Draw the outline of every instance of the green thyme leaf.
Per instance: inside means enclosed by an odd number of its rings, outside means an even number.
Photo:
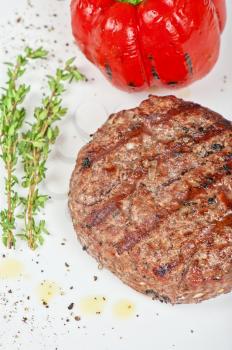
[[[8,79],[6,86],[3,90],[3,94],[0,98],[0,156],[3,161],[6,171],[5,188],[5,192],[7,203],[7,208],[1,211],[0,216],[0,222],[2,229],[2,238],[4,245],[10,248],[15,246],[15,239],[14,235],[15,225],[15,210],[19,204],[19,199],[14,187],[19,181],[15,174],[15,167],[18,161],[18,157],[19,131],[24,121],[26,113],[24,108],[20,108],[20,105],[24,102],[25,98],[31,88],[23,84],[18,84],[19,79],[25,72],[29,59],[46,58],[47,52],[41,48],[34,50],[30,48],[26,48],[23,55],[19,55],[16,59],[16,63],[5,63],[8,67],[7,73]]]
[[[77,81],[86,80],[85,76],[81,74],[75,65],[73,65],[74,58],[67,60],[63,69],[58,68],[54,76],[48,75],[48,85],[50,92],[47,96],[42,99],[41,106],[35,108],[34,113],[34,122],[29,129],[23,136],[19,145],[19,149],[24,171],[22,186],[28,190],[26,197],[21,199],[24,221],[25,219],[25,235],[27,238],[28,244],[31,249],[35,249],[44,242],[43,234],[48,234],[45,220],[38,221],[37,217],[39,212],[45,205],[48,200],[48,196],[41,194],[38,189],[38,185],[46,178],[46,163],[52,146],[55,142],[59,134],[59,130],[58,126],[54,124],[67,114],[67,109],[62,106],[62,95],[65,90],[64,81]]]
[[[74,64],[74,58],[68,59],[63,69],[58,68],[54,76],[48,76],[48,82],[49,94],[42,99],[40,106],[35,108],[34,113],[34,121],[31,123],[25,122],[26,114],[25,109],[21,106],[30,90],[30,86],[20,83],[19,80],[25,73],[29,60],[46,59],[48,52],[41,47],[35,50],[31,48],[27,47],[22,55],[18,55],[14,64],[10,62],[6,63],[8,80],[0,98],[0,158],[4,164],[6,173],[5,182],[5,192],[7,207],[0,212],[0,223],[2,230],[2,238],[3,244],[10,248],[15,246],[16,236],[28,242],[30,248],[35,249],[44,242],[44,235],[49,233],[47,229],[45,220],[38,220],[39,211],[44,208],[49,198],[47,195],[40,193],[38,185],[45,179],[47,170],[46,163],[52,146],[55,142],[59,134],[59,129],[56,123],[66,115],[67,109],[63,106],[62,95],[65,90],[65,82],[86,80],[86,78],[78,69]],[[20,183],[16,173],[16,167],[19,160],[23,163],[24,175]],[[16,227],[16,219],[21,219],[24,223],[24,228],[19,234],[15,233]],[[19,197],[16,186],[20,186],[28,191],[25,197]],[[29,129],[25,133],[21,134],[21,127],[26,123]],[[19,214],[17,207],[22,208]]]

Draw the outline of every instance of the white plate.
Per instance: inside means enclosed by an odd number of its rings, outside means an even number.
[[[56,57],[51,56],[48,63],[37,63],[27,78],[32,84],[31,98],[26,101],[29,112],[39,100],[41,92],[42,76],[54,69],[59,60],[76,55],[81,69],[89,78],[89,82],[71,86],[65,97],[65,102],[69,109],[68,117],[61,123],[61,135],[49,159],[47,180],[43,188],[52,195],[52,201],[47,205],[45,213],[51,235],[47,238],[43,247],[35,252],[28,251],[23,242],[19,242],[15,251],[8,251],[0,245],[1,257],[4,253],[6,258],[0,258],[0,277],[4,262],[12,265],[11,270],[15,277],[0,279],[0,349],[7,350],[44,350],[119,350],[138,350],[142,348],[149,350],[232,350],[232,295],[228,294],[197,305],[185,305],[173,306],[162,304],[137,293],[122,283],[107,270],[99,270],[95,261],[82,250],[76,238],[67,210],[67,195],[69,178],[74,164],[77,151],[88,140],[88,133],[93,132],[106,118],[109,113],[125,108],[135,106],[146,97],[147,93],[128,94],[111,87],[98,71],[87,61],[73,44],[69,24],[69,1],[47,0],[10,0],[1,2],[0,21],[0,59],[1,63],[14,57],[25,44],[22,40],[33,46],[45,45]],[[198,102],[219,112],[230,119],[232,111],[232,52],[231,48],[232,36],[232,21],[230,17],[224,32],[220,59],[212,73],[189,88],[177,91],[175,95]],[[40,301],[39,285],[44,280],[54,282],[49,308],[44,307]],[[3,207],[3,168],[0,168],[1,173],[0,190],[0,206]],[[99,301],[84,305],[87,297],[97,297]],[[0,64],[0,83],[4,82],[4,66]],[[131,313],[125,312],[126,304],[132,305]],[[232,4],[228,0],[228,15],[232,10]],[[74,316],[81,316],[81,321],[75,321]],[[72,310],[67,309],[71,303],[75,303]],[[154,91],[163,95],[169,91]],[[94,275],[98,278],[95,282]]]

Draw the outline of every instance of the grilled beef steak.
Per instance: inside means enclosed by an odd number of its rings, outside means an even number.
[[[69,199],[69,205],[75,229],[81,242],[90,254],[132,288],[166,302],[177,303],[187,303],[198,302],[232,290],[232,123],[208,109],[194,103],[184,101],[171,96],[161,97],[151,96],[137,108],[122,111],[110,116],[108,120],[95,134],[91,142],[82,148],[78,156],[76,166],[71,179]]]

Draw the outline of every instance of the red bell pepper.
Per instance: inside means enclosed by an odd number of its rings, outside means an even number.
[[[89,60],[98,66],[106,77],[116,86],[125,89],[141,90],[153,86],[185,86],[203,77],[212,69],[218,58],[220,45],[220,35],[224,27],[226,19],[226,7],[225,0],[111,0],[71,0],[72,28],[74,36],[79,46]]]

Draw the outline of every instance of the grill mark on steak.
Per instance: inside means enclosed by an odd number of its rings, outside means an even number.
[[[230,198],[229,197],[225,192],[226,191],[221,191],[218,196],[218,197],[223,204],[229,209],[232,210],[232,199]]]
[[[213,138],[219,134],[219,129],[213,129],[210,126],[209,130],[206,135],[199,136],[191,138],[192,143],[184,146],[181,142],[181,138],[176,141],[170,141],[166,142],[167,148],[165,152],[156,154],[156,149],[154,149],[154,153],[150,154],[148,150],[148,156],[142,157],[140,161],[139,170],[142,165],[144,161],[152,161],[157,160],[157,161],[166,163],[169,159],[176,155],[176,153],[181,154],[189,154],[194,152],[194,146],[200,147],[199,145]],[[231,159],[230,155],[231,153],[227,154],[224,146],[222,147],[218,148],[213,151],[206,152],[207,154],[203,157],[210,159],[210,155],[216,152],[218,156],[224,155],[225,160]],[[191,166],[188,168],[183,170],[179,175],[183,175],[191,170],[196,168]],[[230,132],[230,130],[226,129],[222,129],[220,133],[221,138],[225,133]],[[175,179],[166,179],[166,186],[177,180]],[[105,196],[110,194],[115,187],[114,185],[110,190],[105,193]],[[91,206],[101,202],[102,202],[102,198],[101,200],[96,201],[92,204],[87,204]],[[146,174],[148,169],[143,169],[144,176]],[[120,182],[116,185],[118,187],[124,184]],[[204,164],[205,160],[203,162],[199,162],[199,166],[200,165]],[[77,204],[79,202],[77,198]],[[134,173],[137,171],[135,169]],[[138,179],[140,178],[138,175]]]
[[[86,227],[89,228],[102,224],[106,220],[109,215],[120,208],[120,202],[124,199],[133,194],[137,190],[136,183],[137,181],[143,179],[147,173],[147,170],[138,168],[134,176],[134,181],[128,189],[129,190],[125,191],[125,184],[122,183],[116,195],[108,200],[102,207],[96,210],[94,209],[86,219]],[[225,167],[219,169],[219,171],[201,178],[201,182],[198,187],[192,187],[190,184],[187,191],[185,200],[182,200],[177,208],[175,205],[173,211],[168,209],[168,212],[163,214],[164,216],[167,214],[171,214],[182,207],[187,202],[192,200],[203,193],[207,189],[214,185],[226,175],[230,175],[227,169],[232,167],[232,161],[228,161],[224,166]],[[190,167],[181,173],[182,176],[179,176],[173,179],[170,179],[168,183],[164,182],[160,187],[167,187],[176,182],[181,181],[184,175],[188,175],[190,171],[196,170],[196,167]],[[138,237],[140,238],[144,235],[136,233]],[[224,201],[228,199],[224,193]],[[159,219],[161,219],[162,215],[158,215]],[[134,241],[130,236],[130,242]],[[201,163],[205,166],[205,161]],[[197,169],[197,174],[199,173],[199,169]],[[224,155],[224,152],[221,153]]]
[[[215,223],[215,227],[217,231],[218,229],[218,232],[222,232],[225,227],[227,226],[231,227],[232,225],[232,213],[231,213],[227,215],[223,218],[224,219],[216,222]],[[232,204],[230,201],[230,205]]]
[[[144,134],[152,136],[152,132],[145,124],[146,120],[150,122],[150,126],[156,126],[164,123],[170,120],[175,117],[181,116],[185,113],[191,113],[191,111],[196,111],[196,108],[202,108],[198,105],[194,105],[195,104],[191,103],[184,103],[179,107],[175,109],[171,109],[169,112],[164,115],[159,113],[152,115],[148,115],[143,116],[144,119],[129,126],[129,132],[128,130],[123,134],[121,135],[120,140],[114,144],[110,145],[107,149],[100,149],[93,152],[88,152],[86,156],[91,162],[91,164],[97,161],[106,156],[110,153],[117,150],[124,145],[129,142],[134,138]],[[205,141],[209,138],[217,134],[228,126],[228,125],[220,120],[216,122],[212,127],[214,128],[203,136],[199,136],[199,140]]]
[[[186,199],[187,201],[192,200],[198,195],[202,194],[207,188],[210,188],[216,183],[225,177],[225,176],[230,175],[222,168],[221,168],[215,173],[210,175],[210,174],[205,177],[203,177],[201,183],[199,187],[190,188]],[[230,169],[232,166],[232,161],[230,161],[226,163],[226,167],[227,165]]]
[[[185,282],[185,278],[190,269],[191,265],[199,251],[199,245],[203,245],[207,244],[207,241],[206,243],[202,237],[201,239],[199,239],[194,250],[190,255],[188,259],[189,260],[185,262],[185,265],[181,274],[181,278],[179,282],[179,290],[181,290],[182,286]],[[225,227],[231,227],[232,225],[232,213],[225,215],[222,220],[218,221],[213,221],[209,229],[209,234],[214,231],[214,235],[220,234],[224,231]],[[222,246],[225,247],[229,245],[227,244]],[[205,227],[201,228],[203,230],[204,228]]]
[[[99,149],[92,152],[91,151],[87,153],[87,157],[91,160],[91,164],[92,166],[94,162],[98,161],[102,158],[103,158],[112,152],[115,151],[128,142],[132,139],[139,136],[143,134],[151,135],[151,133],[144,124],[140,123],[136,123],[136,124],[131,125],[130,130],[125,133],[125,135],[121,135],[121,139],[115,145],[111,145],[107,148],[99,148]]]
[[[189,270],[191,264],[199,250],[200,245],[210,245],[214,242],[211,241],[211,237],[214,233],[214,236],[218,236],[223,233],[226,226],[231,228],[232,222],[232,214],[226,214],[220,221],[214,220],[210,223],[206,223],[205,226],[201,226],[194,232],[195,236],[194,241],[192,235],[191,236],[189,243],[194,242],[193,247],[188,251],[188,255],[185,254],[185,258],[180,260],[183,267],[179,275],[179,279],[177,284],[178,286],[177,294],[181,289],[184,282],[184,279]],[[172,262],[172,260],[165,263],[161,263],[158,267],[153,268],[153,272],[154,272],[156,276],[163,278],[164,276],[168,277],[169,272],[172,272],[172,269],[176,267],[176,261]],[[217,244],[217,248],[221,250],[232,245],[228,241],[227,243]],[[201,232],[207,227],[207,236],[201,235]],[[178,255],[180,258],[182,255],[182,245],[181,243]]]
[[[228,292],[232,287],[231,277],[225,284],[224,278],[230,264],[232,215],[231,177],[232,169],[231,145],[232,133],[232,124],[217,114],[194,104],[185,106],[187,112],[180,111],[179,115],[175,117],[176,110],[186,103],[172,97],[151,97],[135,110],[121,112],[118,123],[116,114],[111,118],[109,127],[103,126],[97,136],[91,141],[92,145],[83,150],[71,182],[70,207],[76,229],[82,241],[89,245],[89,253],[98,258],[129,285],[143,292],[147,289],[152,290],[158,296],[164,293],[172,303],[181,302],[194,302],[220,294],[222,286]],[[100,202],[91,208],[83,202],[78,204],[76,200],[81,189],[77,191],[78,177],[82,176],[81,160],[90,155],[91,167],[83,170],[91,183],[91,168],[93,164],[96,181],[93,185],[98,191],[97,172],[101,176],[101,165],[92,163],[92,159],[103,153],[102,164],[110,165],[115,156],[117,163],[117,171],[120,171],[117,186],[101,198]],[[136,162],[129,164],[123,162],[131,158],[126,156],[124,143],[118,146],[118,142],[123,141],[133,125],[140,130],[133,141],[136,146],[135,150],[129,149]],[[212,280],[221,276],[224,282],[216,287],[207,282],[207,274]],[[88,230],[83,229],[86,222],[93,228],[90,235]],[[128,244],[123,251],[117,250],[119,244]],[[88,188],[88,181],[80,182],[80,187]],[[144,280],[140,275],[145,271],[149,272]],[[218,271],[214,267],[214,259],[218,260]],[[151,276],[153,267],[157,267],[154,272],[158,279]],[[142,175],[133,179],[133,171]],[[169,264],[173,262],[178,265],[170,269]],[[119,218],[120,228],[117,232],[117,218]],[[160,250],[156,255],[152,252],[153,248]],[[131,191],[122,188],[126,185],[131,187]],[[199,269],[203,269],[201,276],[197,274]],[[112,149],[112,153],[108,160],[107,155]],[[94,189],[88,196],[94,196]],[[186,285],[180,284],[184,281],[186,275]],[[112,131],[112,144],[109,136]],[[125,197],[120,197],[122,190]],[[190,234],[191,221],[193,230]],[[112,228],[113,237],[109,236]],[[164,135],[159,137],[158,131]],[[176,142],[169,140],[174,137]],[[200,283],[205,279],[204,286]],[[170,116],[170,110],[175,116]],[[140,145],[142,152],[138,152]],[[156,131],[155,125],[159,126]],[[137,245],[136,249],[130,250]]]
[[[200,163],[196,166],[189,166],[189,167],[182,170],[180,174],[173,178],[170,178],[168,179],[159,186],[158,185],[157,189],[164,187],[168,187],[173,184],[177,182],[182,180],[183,176],[187,174],[187,175],[192,171],[196,169],[200,166],[203,166],[207,164],[208,162],[207,163],[204,159],[202,162],[198,162]],[[207,182],[212,182],[214,180],[209,178],[211,177],[208,177],[204,179],[207,180],[201,185],[205,188],[207,188],[209,183]],[[222,156],[224,155],[224,152],[223,152],[219,155]],[[190,197],[189,200],[191,199]],[[191,195],[190,196],[191,198]],[[213,203],[213,200],[212,201]]]
[[[187,253],[189,254],[183,259],[181,258],[182,254],[182,245],[179,254],[180,260],[183,267],[180,273],[178,283],[177,282],[178,287],[177,296],[179,291],[180,292],[185,281],[184,282],[185,277],[188,272],[195,257],[199,251],[200,245],[205,246],[212,244],[210,236],[214,233],[214,237],[223,233],[226,226],[231,228],[232,224],[232,214],[227,214],[219,221],[215,220],[209,224],[211,226],[206,225],[202,227],[198,228],[198,230],[195,234],[195,243],[193,249]],[[161,264],[158,267],[154,267],[152,270],[155,275],[162,279],[164,277],[168,277],[168,274],[178,265],[176,261],[173,262],[171,261]],[[226,243],[218,244],[216,245],[217,249],[222,250],[232,245],[228,242]],[[206,228],[208,229],[207,238],[200,235],[200,232]],[[212,276],[212,280],[218,280],[218,278]],[[217,275],[215,268],[215,276]],[[192,236],[191,239],[192,242]]]
[[[154,225],[158,225],[162,224],[162,221],[182,208],[185,202],[195,199],[200,195],[213,186],[224,177],[229,175],[222,171],[220,173],[217,169],[217,172],[211,175],[213,180],[206,184],[208,185],[204,187],[205,181],[208,177],[202,179],[202,183],[197,187],[193,187],[190,185],[185,194],[185,199],[183,199],[176,205],[175,203],[170,205],[168,209],[157,211],[155,216],[148,224],[146,229],[142,230],[137,230],[132,233],[125,235],[125,237],[117,243],[115,245],[117,251],[120,256],[124,251],[128,251],[135,247],[141,240],[148,236],[153,229]],[[232,167],[232,160],[226,164]]]
[[[161,145],[165,145],[167,148],[166,152],[163,152],[163,154],[157,154],[156,149],[153,155],[149,155],[150,159],[144,158],[140,160],[154,160],[159,156],[161,162],[163,159],[164,163],[169,157],[173,155],[174,152],[185,153],[190,153],[193,151],[190,146],[198,145],[207,141],[208,141],[215,136],[224,134],[226,132],[230,132],[232,126],[227,123],[220,120],[215,123],[216,124],[211,125],[207,128],[198,127],[198,130],[200,130],[200,134],[187,134],[188,140],[188,144],[183,145],[183,141],[186,136],[185,134],[180,137],[177,141],[160,141],[159,144]],[[84,156],[82,163],[88,158],[88,167],[82,167],[82,171],[88,172],[92,172],[90,165],[94,164],[92,161],[93,155],[91,156],[88,152],[88,157]],[[88,205],[93,205],[101,202],[105,195],[99,200],[95,201]],[[206,152],[206,157],[211,153],[216,151],[220,149],[213,149]],[[120,180],[117,184],[117,187],[120,186],[121,182]],[[106,193],[108,194],[112,191],[114,187]],[[135,130],[137,130],[138,122],[136,127]],[[108,154],[108,150],[105,154],[106,155]],[[83,201],[79,202],[83,204]],[[174,115],[176,113],[176,109],[175,111]],[[206,116],[208,114],[205,112]],[[217,120],[217,115],[215,117]]]
[[[148,169],[138,167],[134,172],[133,179],[134,177],[134,181],[129,188],[128,191],[125,191],[125,187],[126,183],[121,183],[116,195],[108,199],[108,201],[104,203],[102,207],[92,211],[86,219],[86,227],[89,228],[96,226],[104,222],[111,213],[120,208],[120,202],[124,199],[131,195],[135,192],[137,188],[136,184],[140,179],[140,181],[147,175]],[[185,202],[181,201],[182,205],[186,202],[192,200],[209,188],[222,179],[225,175],[229,175],[227,172],[228,168],[232,168],[232,160],[225,163],[226,171],[224,168],[220,169],[216,173],[207,175],[206,177],[201,177],[201,184],[197,187],[192,187],[190,184],[187,192]],[[196,167],[190,167],[184,170],[180,175],[175,178],[165,182],[157,188],[167,187],[176,182],[180,181],[184,176],[189,174],[189,172],[196,170]],[[224,156],[224,150],[218,153]],[[205,161],[197,165],[206,165]],[[165,156],[161,161],[167,160]],[[197,176],[200,170],[197,169]],[[171,214],[170,210],[168,214]]]
[[[130,142],[132,138],[145,134],[152,136],[152,132],[145,124],[146,120],[150,122],[150,126],[157,126],[160,124],[164,124],[175,117],[181,117],[187,113],[196,112],[196,108],[202,109],[201,106],[190,103],[187,103],[182,105],[178,108],[171,110],[167,113],[165,115],[161,114],[156,114],[152,115],[144,116],[144,119],[140,122],[130,126],[131,130],[123,135],[121,140],[115,145],[108,148],[108,150],[104,150],[98,154],[92,155],[92,162],[97,161],[108,154],[112,152],[117,150],[128,142]],[[189,142],[191,139],[193,143],[204,142],[226,130],[232,130],[231,124],[226,120],[221,120],[221,117],[218,121],[218,114],[214,113],[215,120],[214,124],[211,124],[208,129],[202,131],[202,134],[197,136],[191,135],[187,135],[189,138]],[[207,110],[204,113],[204,119],[210,119],[210,117]],[[176,144],[172,141],[168,141],[167,144]],[[179,140],[181,140],[187,136],[184,134]],[[166,142],[161,142],[159,143],[163,144]],[[211,117],[212,120],[212,114]]]
[[[199,144],[206,143],[204,142],[208,141],[215,136],[222,135],[230,130],[223,128],[225,129],[218,128],[218,129],[214,127],[212,128],[210,127],[206,134],[194,136],[192,135],[189,136],[188,144],[183,144],[182,142],[184,138],[186,138],[187,137],[183,135],[183,137],[176,140],[175,141],[161,142],[161,144],[164,144],[168,146],[165,153],[164,151],[162,154],[158,154],[156,159],[158,159],[165,162],[167,160],[174,154],[177,152],[180,153],[193,153],[193,148],[190,148],[190,146],[194,147],[195,145],[199,146]],[[210,155],[209,153],[207,156]]]
[[[126,188],[121,188],[122,191],[118,191],[118,193],[112,198],[104,204],[101,208],[95,209],[88,216],[85,221],[86,225],[87,228],[91,228],[96,226],[100,224],[105,220],[106,220],[108,216],[116,210],[120,208],[120,202],[134,192],[136,188],[134,183]]]

